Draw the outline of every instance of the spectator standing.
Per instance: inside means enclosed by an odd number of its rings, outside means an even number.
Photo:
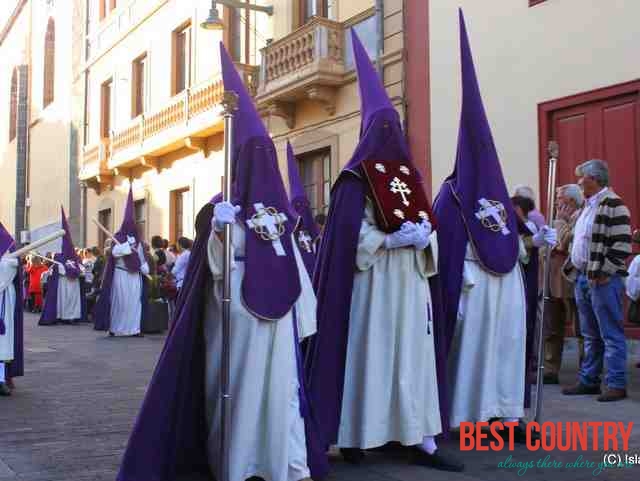
[[[191,251],[192,242],[189,238],[182,237],[178,239],[178,255],[174,266],[172,272],[176,280],[176,286],[179,292],[183,284],[187,269]]]
[[[166,260],[166,265],[168,270],[171,271],[176,261],[176,255],[174,254],[175,246],[171,246],[170,247],[169,242],[166,238],[163,241],[163,249],[165,254]],[[173,251],[172,247],[174,247]]]
[[[636,306],[632,306],[635,310],[636,322],[639,316],[638,310],[640,309],[640,255],[636,255],[629,267],[629,275],[626,280],[626,293],[629,300]],[[632,241],[637,244],[640,244],[640,229],[636,229],[632,236]],[[640,368],[640,362],[636,362],[636,367]],[[629,317],[633,317],[632,313]]]
[[[535,194],[532,188],[528,186],[524,185],[518,185],[514,190],[513,197],[523,197],[531,200],[532,204],[532,209],[528,212],[527,217],[528,221],[531,221],[535,226],[537,230],[541,229],[546,223],[544,216],[540,211],[536,209],[535,200]]]
[[[584,343],[580,330],[574,292],[574,286],[562,274],[562,267],[569,256],[574,227],[584,203],[584,196],[578,184],[569,184],[559,187],[556,192],[557,200],[557,208],[554,226],[558,233],[558,243],[551,253],[549,276],[550,297],[547,315],[545,316],[544,337],[545,349],[544,384],[558,384],[563,352],[566,324],[571,325],[578,341],[580,365],[584,355]]]
[[[620,197],[609,187],[609,176],[608,165],[602,160],[592,159],[576,167],[576,174],[586,199],[585,205],[576,221],[571,251],[563,270],[568,279],[575,281],[575,295],[585,347],[585,356],[580,369],[578,383],[563,390],[564,395],[600,394],[603,360],[607,360],[606,389],[597,399],[601,402],[617,401],[626,398],[626,366],[627,350],[623,324],[624,317],[623,308],[624,287],[623,278],[628,275],[625,262],[631,251],[630,213]]]
[[[38,257],[32,256],[30,264],[26,268],[26,273],[28,277],[28,295],[31,300],[30,305],[32,312],[41,312],[43,307],[43,295],[41,283],[41,278],[43,273],[47,272],[48,268]]]

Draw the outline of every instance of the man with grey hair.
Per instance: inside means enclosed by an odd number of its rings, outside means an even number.
[[[580,331],[574,294],[573,284],[562,276],[562,267],[568,258],[573,237],[573,230],[581,208],[584,203],[584,198],[581,188],[576,184],[568,184],[556,188],[556,214],[553,226],[557,231],[558,243],[551,252],[549,275],[550,300],[547,306],[548,311],[545,317],[544,336],[545,349],[544,364],[544,384],[558,384],[564,344],[565,328],[567,324],[572,326],[579,343],[581,363],[583,356],[583,340]]]
[[[536,230],[540,230],[544,226],[546,225],[546,221],[543,214],[536,208],[536,197],[534,192],[532,188],[526,185],[517,185],[514,189],[513,196],[518,196],[527,198],[531,200],[534,204],[534,208],[528,213],[527,218],[530,223],[532,223]]]
[[[624,277],[628,276],[625,261],[631,253],[631,238],[630,213],[620,197],[609,188],[609,171],[605,161],[592,159],[576,167],[576,176],[587,200],[575,224],[573,244],[563,270],[567,278],[575,282],[575,295],[584,342],[585,354],[579,373],[579,378],[576,384],[563,390],[564,395],[599,394],[604,358],[607,362],[606,389],[597,399],[602,402],[615,401],[626,398],[626,345],[623,324]]]

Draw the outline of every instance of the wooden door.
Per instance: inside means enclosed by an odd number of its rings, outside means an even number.
[[[640,82],[633,82],[546,103],[540,106],[541,142],[540,146],[541,156],[541,199],[546,199],[547,160],[545,147],[549,140],[556,140],[560,147],[557,175],[557,186],[576,182],[575,167],[590,158],[598,158],[606,161],[609,165],[610,185],[630,209],[633,228],[640,227],[640,188],[639,184],[640,166]],[[640,327],[628,327],[627,332],[628,337],[640,338]]]

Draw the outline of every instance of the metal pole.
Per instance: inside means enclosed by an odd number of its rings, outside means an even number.
[[[229,459],[231,416],[230,371],[230,319],[231,297],[231,248],[232,234],[231,225],[225,224],[223,236],[223,287],[222,310],[222,343],[221,376],[221,418],[220,441],[220,466],[219,481],[229,481]],[[228,202],[231,198],[232,160],[233,146],[233,119],[234,113],[237,109],[238,97],[234,91],[225,91],[222,100],[224,124],[224,146],[225,150],[224,165],[223,201]]]
[[[544,254],[545,258],[543,272],[543,300],[542,309],[539,321],[538,331],[537,346],[538,366],[536,384],[536,394],[535,421],[541,424],[542,412],[544,373],[544,337],[543,339],[545,318],[551,298],[550,293],[550,281],[549,276],[552,247],[547,247]],[[559,153],[559,147],[558,143],[554,141],[550,141],[548,147],[549,160],[547,194],[547,225],[552,226],[555,208],[555,190],[557,161]]]

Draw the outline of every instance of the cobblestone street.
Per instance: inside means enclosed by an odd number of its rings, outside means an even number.
[[[65,481],[114,480],[123,450],[150,376],[164,341],[164,336],[148,336],[141,338],[113,339],[93,331],[89,325],[76,326],[36,327],[36,317],[28,315],[25,320],[26,376],[17,380],[13,398],[0,398],[0,481]],[[409,481],[420,480],[565,480],[579,481],[593,478],[592,469],[530,469],[521,477],[512,469],[498,469],[497,465],[512,453],[513,461],[535,461],[549,453],[551,460],[574,462],[580,453],[568,452],[530,453],[521,445],[513,452],[466,452],[460,454],[468,469],[462,474],[449,474],[407,465],[401,454],[369,454],[365,465],[358,467],[347,466],[337,458],[331,480]],[[630,444],[630,453],[640,453],[640,409],[639,370],[633,368],[631,376],[632,388],[631,399],[607,405],[599,404],[592,397],[567,398],[560,395],[560,387],[554,386],[545,389],[546,421],[601,421],[636,422]],[[610,469],[601,473],[596,479],[613,480],[640,480],[640,466],[626,469]],[[601,452],[583,452],[583,460],[599,462],[603,456]],[[564,382],[572,381],[573,372],[564,372]],[[456,449],[456,442],[449,442],[450,449]],[[572,357],[564,365],[573,364]]]

